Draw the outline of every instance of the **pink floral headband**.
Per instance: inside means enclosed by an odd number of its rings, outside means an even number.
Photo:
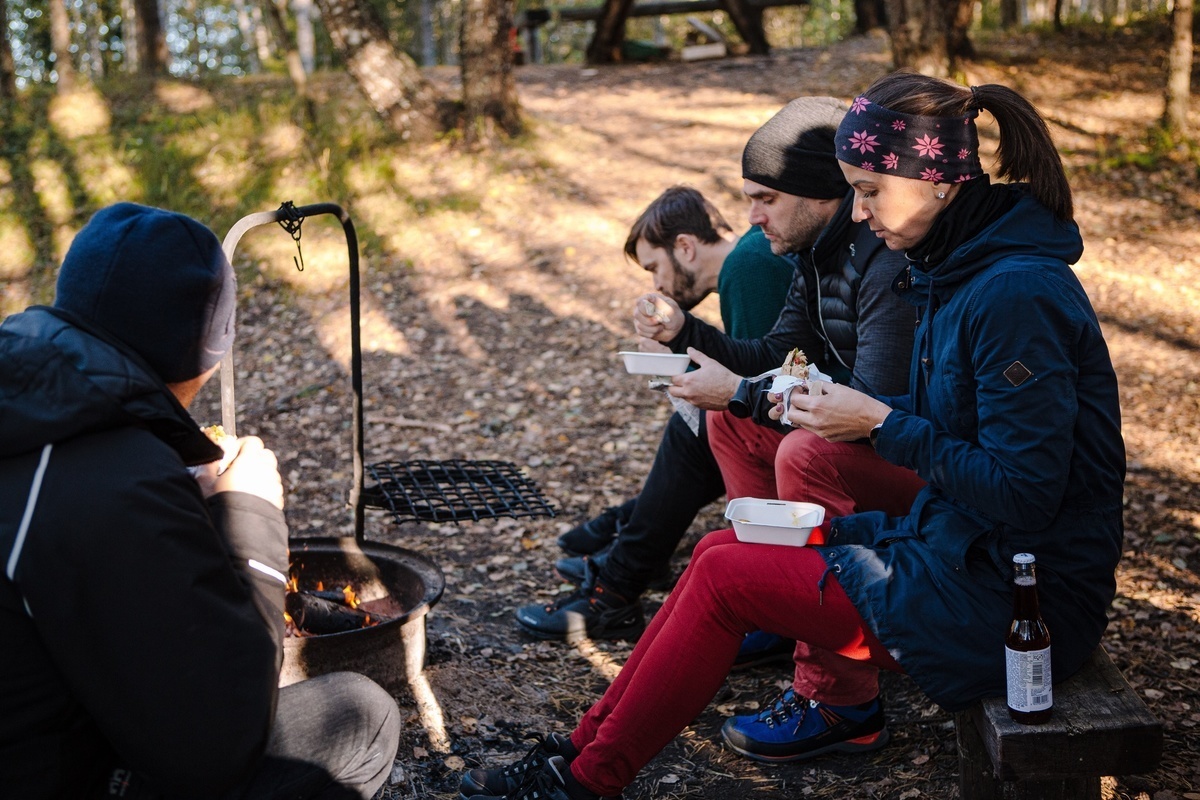
[[[973,110],[960,117],[935,117],[912,115],[896,112],[872,102],[864,96],[858,96],[840,124],[835,137],[836,157],[841,161],[865,170],[938,183],[953,183],[971,180],[984,174],[978,154],[978,134],[974,120],[978,112]]]

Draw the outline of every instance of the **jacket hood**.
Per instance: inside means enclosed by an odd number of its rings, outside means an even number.
[[[1003,188],[1017,194],[1018,198],[1012,209],[957,248],[939,263],[927,265],[910,260],[912,286],[920,289],[922,295],[930,291],[941,296],[968,281],[978,273],[1000,260],[1023,256],[1057,259],[1069,264],[1077,263],[1083,252],[1083,243],[1078,227],[1074,222],[1058,220],[1020,185],[1011,185]]]
[[[144,427],[174,449],[188,466],[214,461],[222,455],[219,447],[212,443],[164,384],[137,355],[113,339],[62,310],[34,307],[5,319],[0,330],[0,457],[8,457],[87,433],[127,426]]]

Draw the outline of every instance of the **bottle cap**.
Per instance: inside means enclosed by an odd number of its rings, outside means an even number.
[[[1013,564],[1031,564],[1035,563],[1035,558],[1033,554],[1029,553],[1018,553],[1013,556]]]

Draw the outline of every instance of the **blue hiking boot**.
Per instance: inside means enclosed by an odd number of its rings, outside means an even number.
[[[722,729],[723,739],[734,751],[753,759],[766,762],[784,762],[800,760],[831,752],[869,752],[883,747],[890,739],[881,703],[878,697],[866,703],[853,706],[832,706],[796,695],[789,687],[770,707],[756,715],[737,716],[727,720]]]
[[[732,668],[736,670],[769,664],[791,662],[796,641],[763,631],[754,631],[746,634]]]

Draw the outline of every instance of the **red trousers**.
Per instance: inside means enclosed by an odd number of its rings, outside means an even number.
[[[824,506],[826,510],[823,532],[827,532],[831,518],[866,511],[882,511],[892,516],[907,515],[917,494],[925,484],[913,471],[893,465],[883,459],[867,444],[829,442],[803,429],[796,429],[784,434],[724,412],[707,414],[710,447],[719,464],[729,498],[752,497],[809,502]],[[824,542],[823,536],[815,536],[809,541],[815,545]]]
[[[709,534],[696,546],[690,564],[660,611],[656,614],[614,683],[584,716],[570,738],[580,754],[570,768],[582,785],[604,797],[618,794],[654,756],[703,710],[723,683],[747,631],[766,630],[797,640],[794,688],[801,695],[835,705],[862,703],[878,695],[878,669],[901,669],[866,625],[818,553],[810,548],[740,543],[730,529]],[[809,541],[822,543],[830,519],[859,511],[880,510],[893,515],[906,514],[923,483],[912,471],[890,465],[865,444],[831,443],[801,429],[783,434],[724,413],[708,414],[710,444],[723,473],[729,499],[747,496],[813,502],[826,507],[826,521]]]
[[[661,609],[655,615],[612,685],[583,717],[570,739],[580,753],[569,768],[583,786],[603,796],[615,796],[631,783],[639,771],[706,707],[724,681],[747,631],[768,630],[806,643],[815,657],[807,669],[819,684],[821,670],[837,674],[840,683],[848,673],[855,676],[856,689],[867,683],[873,687],[864,695],[822,695],[819,699],[837,705],[862,702],[877,695],[878,668],[900,669],[864,622],[819,554],[812,548],[741,543],[730,529],[706,535],[694,550],[690,563]],[[796,686],[797,692],[811,697],[808,687]]]

